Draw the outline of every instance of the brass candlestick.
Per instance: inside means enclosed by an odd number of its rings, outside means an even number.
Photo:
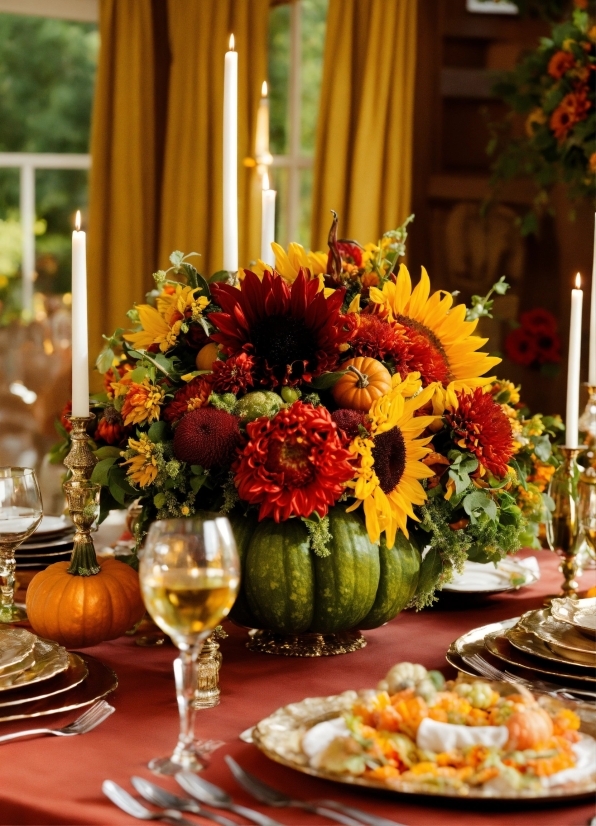
[[[197,662],[198,678],[198,683],[193,702],[193,707],[199,709],[209,708],[218,705],[220,701],[219,674],[222,662],[222,655],[219,650],[220,646],[218,640],[224,639],[229,635],[218,625],[205,642],[203,646]]]
[[[573,448],[564,446],[560,448],[563,455],[563,462],[552,477],[548,491],[554,502],[554,510],[547,526],[547,539],[550,548],[562,557],[560,569],[564,577],[560,596],[576,598],[578,585],[576,581],[579,521],[577,487],[579,472],[577,458],[584,448]]]
[[[95,419],[94,413],[86,417],[70,417],[72,427],[71,434],[71,449],[63,463],[71,472],[71,477],[63,486],[66,497],[69,514],[76,528],[73,544],[73,553],[71,559],[71,567],[76,566],[78,574],[91,575],[99,573],[91,531],[92,526],[99,514],[99,506],[100,486],[91,482],[90,478],[97,460],[88,444],[87,424]]]

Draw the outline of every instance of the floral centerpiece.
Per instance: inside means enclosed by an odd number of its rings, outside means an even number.
[[[491,562],[517,550],[527,538],[529,521],[544,510],[542,501],[528,499],[534,465],[526,456],[532,438],[516,406],[516,389],[489,376],[500,360],[482,351],[487,340],[474,335],[479,316],[489,314],[492,301],[475,296],[471,311],[444,291],[433,292],[425,269],[415,287],[405,266],[397,264],[404,252],[406,225],[367,246],[337,240],[335,220],[327,254],[309,252],[293,243],[287,252],[275,244],[276,269],[259,262],[251,269],[204,279],[181,252],[173,253],[171,270],[155,273],[156,289],[129,313],[133,329],[116,331],[97,360],[106,391],[92,400],[97,419],[90,437],[99,460],[92,478],[102,485],[102,512],[138,501],[142,511],[135,530],[139,543],[153,519],[188,516],[202,510],[226,512],[232,521],[243,562],[243,587],[234,615],[245,625],[286,633],[331,633],[380,625],[410,603],[420,608],[433,602],[434,594],[469,557]],[[63,422],[64,443],[55,450],[57,460],[68,447],[67,419]],[[532,449],[544,444],[544,428]],[[503,293],[508,286],[501,280],[494,288]]]
[[[538,47],[524,56],[514,70],[505,74],[493,91],[511,107],[511,118],[503,125],[495,126],[495,133],[488,152],[496,154],[492,183],[496,185],[520,176],[531,176],[537,190],[532,210],[522,219],[521,229],[524,234],[537,231],[537,217],[549,202],[549,191],[559,180],[567,185],[571,197],[586,197],[594,192],[596,169],[596,101],[594,79],[596,64],[596,26],[587,9],[588,5],[594,10],[594,4],[576,0],[573,12],[553,27],[550,37],[542,38]],[[510,130],[515,114],[525,118],[525,136],[516,136]]]

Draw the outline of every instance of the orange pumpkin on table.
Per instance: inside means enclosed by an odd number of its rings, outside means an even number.
[[[347,371],[335,384],[332,391],[333,399],[339,407],[367,412],[369,411],[374,401],[386,394],[392,389],[391,375],[381,362],[375,359],[367,357],[356,357],[343,364],[342,369]]]
[[[138,574],[132,567],[118,560],[109,558],[98,563],[92,545],[85,544],[82,548],[75,548],[70,562],[58,562],[35,575],[28,588],[26,600],[27,615],[32,628],[39,636],[53,640],[70,649],[87,647],[119,637],[132,628],[143,617],[145,610],[140,591]]]

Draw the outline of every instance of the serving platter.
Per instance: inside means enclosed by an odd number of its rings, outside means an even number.
[[[341,694],[327,697],[308,698],[281,708],[257,724],[252,731],[253,742],[268,758],[305,774],[342,784],[381,790],[402,795],[424,795],[440,798],[486,801],[547,801],[572,802],[592,798],[596,790],[596,770],[588,777],[556,787],[528,790],[522,793],[500,794],[487,794],[482,788],[468,787],[465,791],[418,784],[393,778],[390,784],[354,775],[335,773],[311,767],[301,747],[302,737],[310,728],[318,723],[338,717],[350,710],[361,692],[346,691]],[[596,728],[596,710],[590,704],[568,701],[562,704],[576,710],[582,721],[581,730],[590,738]],[[512,688],[506,684],[493,684],[493,686],[506,686],[506,691]]]

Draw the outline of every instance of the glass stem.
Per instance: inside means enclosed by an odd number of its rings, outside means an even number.
[[[179,739],[172,758],[173,762],[190,767],[196,760],[193,744],[194,738],[194,719],[195,711],[192,705],[197,686],[197,659],[203,645],[202,640],[200,643],[191,645],[185,644],[179,644],[180,654],[174,661],[174,673],[180,719],[180,732]]]
[[[11,609],[14,603],[15,576],[16,562],[13,547],[0,546],[0,614]]]

